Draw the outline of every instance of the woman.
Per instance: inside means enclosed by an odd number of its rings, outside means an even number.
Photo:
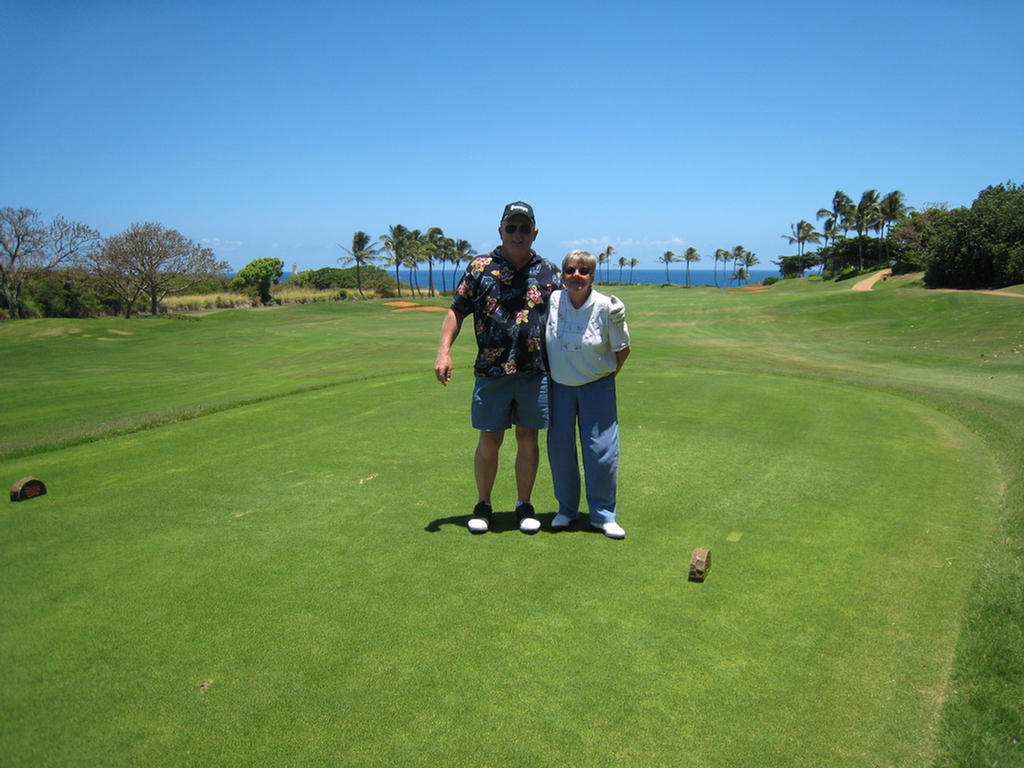
[[[578,517],[581,491],[576,445],[577,424],[580,434],[590,525],[611,538],[622,539],[626,533],[616,520],[616,491],[619,442],[616,405],[615,378],[630,352],[630,338],[619,299],[593,291],[597,258],[585,251],[572,251],[563,259],[562,274],[563,291],[552,292],[546,327],[546,344],[551,380],[550,393],[550,425],[547,435],[547,448],[559,510],[552,522],[552,530],[565,529]],[[617,323],[608,316],[614,308],[620,319]]]

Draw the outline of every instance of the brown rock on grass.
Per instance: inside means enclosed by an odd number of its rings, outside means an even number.
[[[698,548],[693,551],[689,569],[689,581],[700,582],[704,581],[711,567],[710,558],[710,551],[706,548]]]

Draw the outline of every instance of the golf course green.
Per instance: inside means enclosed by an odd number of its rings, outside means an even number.
[[[0,482],[39,477],[47,495],[0,506],[0,766],[146,765],[151,766],[918,766],[1022,764],[1024,729],[1024,297],[929,291],[910,275],[890,279],[865,292],[815,278],[780,282],[763,291],[624,285],[613,290],[626,302],[634,350],[617,381],[621,435],[619,518],[629,535],[621,542],[584,530],[549,531],[556,506],[544,460],[533,499],[544,528],[532,537],[515,530],[511,439],[504,449],[495,492],[495,531],[472,537],[464,526],[475,501],[469,404],[475,348],[468,325],[454,347],[455,375],[446,389],[433,376],[444,298],[403,307],[376,300],[120,319],[0,322]],[[686,579],[692,550],[709,547],[713,566],[703,584]]]

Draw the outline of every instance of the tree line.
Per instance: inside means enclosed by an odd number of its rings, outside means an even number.
[[[364,275],[368,269],[378,269],[373,262],[383,262],[386,267],[394,269],[394,291],[401,297],[402,287],[401,270],[406,269],[406,285],[410,293],[422,295],[424,289],[420,286],[419,273],[421,265],[427,265],[427,295],[432,296],[454,289],[457,283],[459,266],[478,254],[466,239],[447,237],[441,227],[431,227],[424,231],[395,224],[375,240],[362,229],[353,233],[350,245],[336,244],[345,254],[338,259],[343,265],[354,264],[356,288],[364,299]],[[239,289],[256,284],[265,303],[269,297],[269,283],[278,281],[284,264],[275,259],[259,259],[246,266],[231,283],[233,288]],[[319,270],[306,270],[293,277],[290,282],[318,287],[342,287],[338,281],[343,279],[337,270],[326,268]],[[440,286],[434,286],[434,266],[440,267]],[[448,263],[452,265],[450,289],[445,267]],[[379,278],[377,272],[371,272],[374,278]]]
[[[785,278],[799,276],[811,268],[821,267],[823,276],[839,278],[868,269],[892,268],[895,274],[922,271],[925,284],[931,287],[964,288],[995,288],[1024,283],[1024,187],[1009,182],[984,188],[970,207],[951,209],[943,203],[928,204],[922,212],[910,207],[899,189],[882,196],[874,189],[863,192],[857,204],[843,190],[836,190],[830,206],[819,209],[815,219],[825,221],[821,231],[806,219],[790,225],[791,232],[781,236],[799,248],[796,255],[781,257],[776,263]],[[816,250],[807,251],[807,245],[821,245]]]
[[[820,231],[809,220],[799,220],[782,237],[797,247],[797,253],[775,261],[784,277],[799,276],[819,266],[824,276],[838,278],[871,268],[890,267],[897,273],[923,271],[928,286],[960,288],[997,287],[1024,283],[1024,187],[1008,182],[983,189],[971,206],[950,209],[944,204],[929,204],[921,212],[907,205],[904,194],[897,189],[881,197],[875,189],[864,191],[857,203],[841,189],[836,191],[829,206],[818,209],[816,221],[825,221]],[[46,222],[35,208],[0,208],[0,294],[7,317],[20,318],[26,309],[25,288],[32,285],[33,303],[46,315],[82,316],[120,312],[129,318],[143,300],[155,314],[166,295],[225,286],[228,263],[217,260],[213,251],[158,223],[134,223],[124,232],[105,238],[87,225],[58,216]],[[440,267],[440,292],[454,290],[461,266],[477,255],[467,240],[448,237],[439,226],[422,231],[395,224],[375,240],[361,230],[354,233],[339,262],[355,265],[356,289],[363,295],[365,271],[369,267],[379,292],[382,273],[372,263],[380,261],[394,271],[394,290],[402,296],[401,270],[406,270],[408,291],[422,295],[419,277],[421,265],[427,266],[427,295],[436,295],[434,267]],[[252,261],[230,283],[231,290],[248,292],[265,303],[270,301],[270,285],[277,282],[284,267],[279,259],[265,258]],[[718,263],[723,263],[722,281],[747,281],[750,267],[759,263],[756,255],[739,245],[714,251],[715,282],[718,286]],[[669,265],[677,260],[686,262],[686,284],[690,285],[690,264],[702,258],[691,246],[680,257],[668,250],[658,258],[670,283]],[[613,247],[609,245],[596,256],[609,281]],[[627,265],[631,274],[638,260],[618,257],[619,282]],[[334,277],[301,273],[295,281],[313,283]],[[445,266],[451,266],[450,282]],[[733,274],[726,278],[729,263]]]
[[[749,269],[759,263],[758,257],[740,244],[731,249],[721,248],[715,250],[713,257],[714,266],[713,273],[716,287],[718,284],[718,262],[723,264],[722,282],[731,282],[736,281],[738,285],[749,280]],[[680,256],[671,251],[667,251],[657,258],[657,262],[665,264],[666,274],[666,282],[670,282],[668,265],[678,261],[684,261],[686,265],[686,286],[690,287],[690,264],[699,261],[703,258],[697,250],[691,246]],[[726,279],[726,269],[732,263],[732,275]]]
[[[25,307],[24,289],[32,283],[39,300],[48,305],[48,314],[79,316],[107,313],[116,308],[129,317],[141,300],[146,300],[152,312],[157,313],[161,298],[185,291],[224,272],[229,265],[216,259],[212,250],[190,240],[177,231],[152,222],[133,224],[123,232],[103,239],[96,230],[79,222],[69,222],[60,215],[47,223],[36,209],[8,207],[0,210],[0,289],[9,318],[22,318]]]
[[[271,286],[279,282],[284,266],[280,259],[265,257],[252,260],[229,281],[226,276],[231,266],[215,257],[213,251],[158,223],[135,223],[123,232],[104,238],[93,228],[58,216],[47,223],[36,208],[0,208],[0,310],[13,320],[31,314],[80,317],[107,314],[133,315],[144,301],[155,315],[163,299],[172,294],[228,290],[244,293],[265,304],[272,302]],[[427,292],[435,296],[434,266],[440,267],[440,291],[449,290],[445,266],[452,264],[451,291],[455,288],[459,265],[477,255],[467,240],[447,237],[439,226],[422,231],[395,224],[376,241],[360,230],[353,235],[351,246],[338,245],[345,254],[338,259],[345,264],[355,264],[355,286],[362,297],[368,271],[372,288],[380,295],[402,295],[401,270],[407,270],[407,289],[422,294],[418,276],[421,265],[427,265]],[[328,269],[302,272],[292,278],[296,284],[323,287],[349,287],[347,270]],[[394,269],[394,281],[371,264],[381,260]]]
[[[396,223],[374,241],[362,230],[353,233],[351,247],[337,245],[347,254],[339,259],[344,263],[355,263],[360,294],[362,295],[360,268],[376,261],[384,261],[387,267],[394,268],[397,292],[401,296],[400,268],[407,268],[409,290],[422,293],[418,278],[420,264],[427,265],[427,294],[433,297],[436,293],[433,270],[436,264],[440,267],[440,291],[454,290],[457,281],[459,265],[472,259],[477,253],[467,240],[447,237],[441,227],[431,227],[423,232]],[[452,264],[451,289],[447,288],[445,265]]]

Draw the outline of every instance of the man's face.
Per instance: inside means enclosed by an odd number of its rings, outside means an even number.
[[[503,255],[513,261],[521,262],[527,260],[529,256],[538,231],[526,216],[516,215],[505,221],[499,228]]]

